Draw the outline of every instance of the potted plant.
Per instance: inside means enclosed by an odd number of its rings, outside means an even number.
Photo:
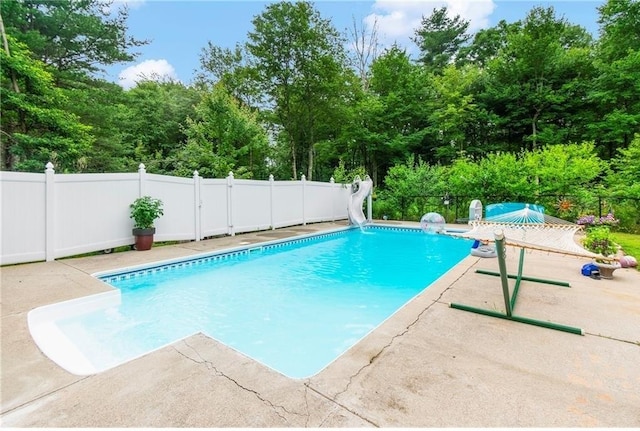
[[[148,196],[143,196],[135,200],[130,206],[131,213],[130,216],[134,221],[134,226],[132,232],[135,237],[135,246],[136,250],[148,250],[152,247],[153,241],[153,236],[155,232],[154,221],[158,218],[163,215],[162,200]]]
[[[601,225],[590,228],[587,232],[583,244],[586,249],[595,253],[597,253],[605,257],[609,257],[613,255],[617,252],[617,247],[611,236],[609,226],[605,225]],[[600,271],[600,276],[603,278],[609,279],[613,278],[613,272],[621,266],[617,263],[611,263],[608,261],[601,259],[596,259],[595,263],[598,267]]]

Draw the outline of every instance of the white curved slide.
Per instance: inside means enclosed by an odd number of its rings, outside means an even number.
[[[348,202],[348,213],[351,224],[356,224],[361,227],[367,220],[363,210],[363,206],[364,200],[371,192],[373,184],[372,180],[367,175],[363,181],[358,175],[353,182],[358,186],[357,190],[353,193],[351,195]]]

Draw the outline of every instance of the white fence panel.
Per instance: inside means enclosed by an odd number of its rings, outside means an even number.
[[[337,185],[329,183],[324,183],[309,181],[306,182],[305,197],[305,221],[309,223],[325,221],[331,221],[335,220],[334,202],[331,195],[336,191],[335,189]]]
[[[340,220],[348,218],[348,201],[351,194],[351,189],[350,184],[335,184],[336,189],[332,196],[333,203],[333,207],[336,213],[336,220]]]
[[[6,172],[0,172],[1,188],[1,214],[0,229],[1,241],[0,264],[4,265],[30,261],[44,260],[46,256],[46,217],[45,213],[46,197],[46,191],[45,174]]]
[[[129,217],[130,211],[129,206],[138,195],[139,189],[138,174],[67,174],[55,176],[55,203],[54,207],[55,229],[55,246],[54,257],[57,258],[116,247],[132,243],[133,239],[131,231],[133,221]]]
[[[200,194],[201,206],[201,234],[202,238],[230,233],[228,214],[228,203],[227,199],[228,187],[226,179],[203,179],[201,182],[201,190]]]
[[[303,187],[302,182],[290,181],[273,181],[273,227],[276,228],[300,224],[304,224],[303,203]]]
[[[264,230],[271,228],[272,224],[271,217],[271,182],[251,180],[235,179],[233,182],[231,199],[232,207],[233,233]]]
[[[153,240],[160,241],[189,240],[196,240],[195,215],[196,208],[194,179],[152,174],[147,174],[146,181],[145,194],[162,200],[164,215],[155,221],[154,225],[157,229]]]
[[[340,184],[300,181],[280,181],[234,180],[232,173],[227,179],[202,179],[195,171],[193,178],[182,178],[162,175],[147,174],[142,163],[138,173],[106,174],[56,174],[50,162],[44,174],[9,172],[0,172],[1,210],[0,264],[4,265],[57,258],[133,244],[134,238],[131,231],[134,222],[130,217],[130,205],[136,198],[147,195],[163,200],[164,215],[155,221],[157,241],[184,240],[199,240],[206,237],[325,221],[347,219],[347,205],[350,189]]]

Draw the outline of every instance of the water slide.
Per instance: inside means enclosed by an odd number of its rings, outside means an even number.
[[[367,175],[364,180],[361,180],[359,176],[356,176],[353,183],[357,188],[357,190],[351,194],[348,203],[348,213],[350,222],[359,226],[362,226],[367,220],[363,210],[364,199],[371,193],[373,184],[372,180]]]

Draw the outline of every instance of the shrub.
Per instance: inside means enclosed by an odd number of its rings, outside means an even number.
[[[156,219],[163,215],[162,202],[160,199],[153,198],[149,196],[145,196],[137,199],[130,205],[131,212],[130,216],[134,221],[134,228],[145,229],[154,227],[153,224]]]
[[[605,225],[601,225],[592,228],[587,231],[583,244],[587,250],[606,256],[615,254],[617,250],[616,245],[611,235],[609,226]]]

